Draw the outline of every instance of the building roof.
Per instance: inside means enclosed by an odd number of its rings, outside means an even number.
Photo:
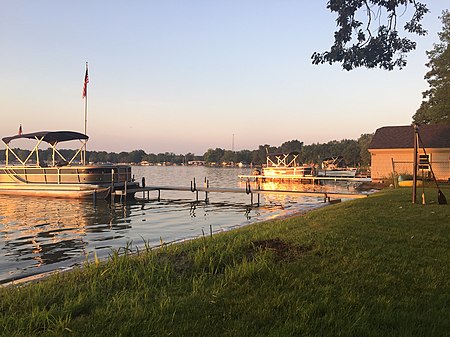
[[[414,148],[414,131],[413,126],[388,126],[377,129],[370,145],[368,149],[381,149]],[[450,123],[448,124],[443,124],[423,125],[419,126],[419,134],[423,144],[419,145],[428,148],[450,148]]]

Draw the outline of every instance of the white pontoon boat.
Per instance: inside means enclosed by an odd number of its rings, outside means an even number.
[[[125,189],[134,187],[138,184],[132,181],[131,166],[110,164],[104,165],[87,165],[85,159],[86,144],[89,138],[87,135],[72,131],[42,131],[6,137],[2,139],[5,146],[5,165],[0,167],[0,194],[41,196],[75,198],[105,198],[110,194],[112,189]],[[11,146],[11,142],[20,139],[31,139],[37,142],[35,146],[26,159],[22,159]],[[81,145],[72,158],[65,158],[56,147],[60,142],[73,141],[79,140]],[[39,147],[43,142],[50,144],[52,151],[52,157],[51,162],[46,162],[39,157]]]

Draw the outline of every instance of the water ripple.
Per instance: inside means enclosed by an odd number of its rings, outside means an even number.
[[[249,195],[241,194],[210,193],[208,203],[195,201],[195,194],[188,192],[162,192],[160,201],[156,200],[157,195],[152,195],[152,200],[144,202],[112,203],[100,200],[95,204],[88,201],[23,197],[14,197],[0,196],[0,283],[19,278],[80,264],[95,253],[100,258],[107,258],[113,250],[129,246],[141,248],[147,245],[156,246],[162,242],[169,242],[198,237],[212,230],[216,232],[228,230],[257,221],[313,208],[321,203],[320,197],[300,197],[280,195],[261,195],[261,207],[251,207]],[[198,184],[208,177],[210,186],[223,187],[239,187],[238,174],[248,174],[250,170],[179,167],[136,167],[133,171],[138,180],[144,175],[148,185],[156,185],[189,186],[191,180],[195,177]],[[304,185],[309,190],[318,188]]]

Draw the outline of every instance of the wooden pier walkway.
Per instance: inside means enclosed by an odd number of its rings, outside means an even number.
[[[191,186],[149,186],[141,187],[125,190],[118,190],[112,193],[121,200],[129,195],[133,196],[136,194],[142,193],[142,199],[146,200],[150,200],[150,191],[157,191],[158,193],[157,199],[161,200],[161,191],[182,191],[196,193],[196,201],[199,201],[199,192],[203,192],[205,195],[204,201],[209,201],[208,197],[209,193],[235,193],[246,194],[250,196],[251,204],[254,205],[253,196],[257,194],[257,205],[260,205],[260,194],[282,194],[287,195],[310,196],[323,197],[324,202],[330,202],[332,197],[333,199],[348,198],[364,198],[368,196],[364,194],[329,192],[323,192],[317,191],[313,192],[307,191],[283,190],[271,190],[252,188],[250,183],[246,183],[246,188],[235,188],[209,187],[207,183],[206,186],[196,186],[195,180],[193,184],[191,181]]]

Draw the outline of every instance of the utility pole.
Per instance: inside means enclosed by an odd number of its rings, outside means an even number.
[[[235,136],[233,133],[232,138],[232,150],[234,153],[234,136]]]

